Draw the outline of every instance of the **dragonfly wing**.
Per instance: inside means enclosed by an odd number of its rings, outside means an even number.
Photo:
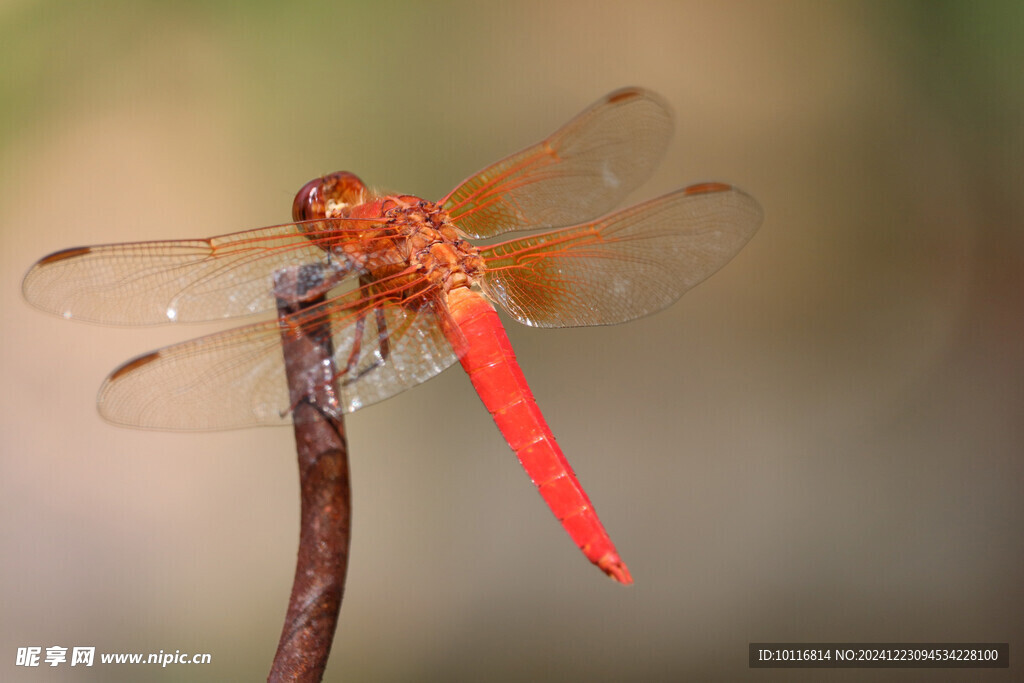
[[[609,94],[580,114],[545,140],[497,162],[467,179],[440,202],[463,232],[472,237],[489,237],[509,231],[569,225],[602,215],[613,208],[650,175],[663,156],[672,131],[672,118],[668,105],[657,94],[638,88],[626,88]]]
[[[140,427],[173,430],[204,430],[290,424],[293,401],[289,395],[280,337],[283,329],[300,330],[305,326],[329,321],[334,349],[337,403],[323,408],[344,413],[380,401],[433,377],[453,363],[456,357],[444,337],[431,305],[425,303],[400,305],[392,301],[360,299],[358,290],[283,319],[250,325],[172,345],[128,361],[109,375],[98,393],[99,413],[111,423]]]
[[[207,321],[252,314],[274,309],[273,272],[295,265],[321,264],[323,279],[345,277],[353,267],[325,248],[370,225],[367,221],[332,219],[274,226],[198,240],[155,241],[79,247],[56,252],[38,261],[26,275],[22,285],[26,299],[35,306],[64,317],[105,324],[146,324]]]
[[[485,292],[524,324],[541,327],[585,326],[620,323],[660,310],[727,263],[753,235],[762,221],[762,211],[755,199],[737,188],[721,183],[705,183],[680,190],[588,223],[494,245],[480,251],[487,264],[484,278]]]
[[[229,429],[264,424],[288,424],[289,400],[277,321],[268,321],[194,339],[144,354],[123,364],[109,375],[100,388],[97,400],[99,412],[109,422],[126,426],[173,430]]]

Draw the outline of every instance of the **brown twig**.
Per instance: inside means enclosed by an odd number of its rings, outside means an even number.
[[[333,348],[327,319],[313,314],[302,316],[324,300],[322,295],[306,300],[304,295],[318,284],[316,270],[298,266],[275,273],[275,294],[278,300],[279,320],[289,316],[287,325],[282,325],[282,341],[292,407],[301,486],[301,526],[296,570],[286,618],[268,681],[321,681],[336,628],[344,590],[350,537],[351,506],[347,446],[342,415],[336,409],[336,379],[334,375]]]

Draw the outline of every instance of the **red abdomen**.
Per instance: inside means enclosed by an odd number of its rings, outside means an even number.
[[[554,438],[530,391],[499,318],[493,307],[480,295],[464,286],[449,291],[448,308],[462,337],[450,339],[463,367],[498,427],[552,511],[587,558],[613,578],[625,584],[633,583],[631,577],[599,519],[591,503]]]

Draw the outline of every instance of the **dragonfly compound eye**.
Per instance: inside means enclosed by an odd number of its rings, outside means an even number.
[[[364,203],[367,193],[366,185],[354,174],[342,171],[333,173],[306,183],[297,194],[293,203],[292,216],[295,221],[331,218],[342,216],[347,208]]]

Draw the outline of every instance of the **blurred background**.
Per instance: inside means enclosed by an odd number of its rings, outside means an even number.
[[[1021,3],[613,2],[426,3],[0,2],[0,420],[0,649],[3,680],[258,680],[270,669],[289,593],[298,533],[298,485],[290,429],[178,434],[112,428],[95,413],[95,391],[109,370],[137,353],[220,329],[215,325],[122,329],[70,323],[32,309],[21,297],[20,279],[36,258],[65,247],[114,241],[201,237],[287,221],[294,191],[315,175],[347,168],[377,187],[438,199],[466,175],[546,135],[599,97],[626,84],[659,91],[676,110],[677,130],[664,164],[636,200],[705,179],[735,183],[759,198],[767,217],[758,235],[729,266],[663,313],[619,327],[555,331],[508,327],[537,399],[636,579],[630,589],[613,584],[583,559],[529,483],[459,370],[348,418],[355,510],[348,584],[327,681],[569,680],[822,680],[822,672],[747,669],[749,641],[1009,641],[1018,658],[1024,629],[1024,496],[1024,198],[1021,163],[1024,146],[1024,7]],[[13,665],[18,646],[94,645],[102,652],[211,652],[210,666],[24,670]],[[965,671],[831,671],[830,680],[964,681]],[[985,678],[1011,680],[1020,663]]]

